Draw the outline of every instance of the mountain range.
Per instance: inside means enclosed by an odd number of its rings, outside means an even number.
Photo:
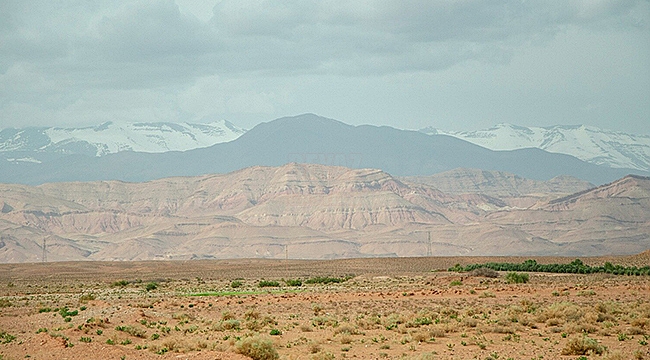
[[[352,169],[347,167],[291,163],[277,167],[255,166],[224,174],[168,178],[136,183],[109,181],[50,183],[37,186],[0,183],[0,262],[41,262],[44,253],[48,261],[86,260],[132,260],[226,258],[314,258],[446,255],[554,255],[577,256],[638,253],[650,248],[650,177],[628,176],[599,187],[566,176],[546,181],[524,179],[508,173],[468,169],[459,169],[429,177],[400,178],[378,169]],[[461,178],[477,184],[475,191],[463,192],[448,179]]]
[[[39,163],[67,155],[102,156],[124,151],[159,153],[171,151],[182,151],[211,146],[218,143],[234,140],[246,131],[227,121],[222,120],[205,123],[129,123],[107,122],[94,127],[71,128],[49,127],[34,127],[22,129],[7,128],[0,130],[0,158],[14,163],[25,162]]]
[[[102,156],[125,151],[151,153],[192,150],[234,140],[247,131],[227,121],[204,118],[201,123],[129,123],[109,122],[92,127],[72,128],[49,127],[14,129],[0,129],[0,159],[16,164],[23,163],[42,163],[70,155]],[[447,131],[429,127],[419,131],[427,134],[452,136],[492,150],[501,151],[535,148],[549,152],[570,155],[589,163],[614,168],[630,169],[647,173],[650,169],[650,136],[629,134],[585,126],[526,127],[508,124],[500,124],[491,128],[477,131]],[[309,158],[315,158],[321,162],[336,160],[340,164],[354,165],[360,154],[346,154],[346,159],[332,159],[343,154],[310,154]],[[293,154],[296,161],[307,160],[308,154]]]
[[[534,148],[505,151],[494,151],[448,135],[430,135],[420,132],[367,125],[353,126],[311,114],[304,114],[259,124],[234,140],[196,149],[155,153],[124,151],[98,156],[80,153],[60,156],[41,162],[17,161],[0,161],[0,182],[37,185],[49,182],[114,180],[138,182],[177,176],[194,176],[218,173],[226,173],[253,166],[279,166],[291,162],[344,166],[352,168],[371,168],[380,169],[397,176],[430,175],[458,168],[472,168],[501,171],[536,180],[546,180],[563,175],[568,175],[596,184],[611,182],[628,174],[650,175],[642,170],[612,168],[589,163],[569,155],[552,153]]]
[[[616,168],[629,168],[646,172],[650,170],[650,135],[637,135],[605,130],[599,128],[581,125],[577,126],[526,127],[509,124],[500,124],[488,129],[473,131],[446,131],[429,127],[419,131],[429,134],[453,136],[493,150],[511,150],[527,148],[536,148],[551,152],[571,155],[590,163]]]

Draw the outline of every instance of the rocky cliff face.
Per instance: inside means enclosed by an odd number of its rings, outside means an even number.
[[[632,176],[589,191],[589,184],[570,178],[562,178],[544,182],[529,180],[505,173],[459,170],[428,177],[398,179],[380,170],[292,163],[279,167],[251,167],[228,174],[170,178],[141,183],[129,183],[114,181],[45,184],[37,187],[21,185],[0,185],[0,262],[41,261],[44,241],[48,260],[127,260],[259,257],[283,258],[287,252],[294,258],[323,258],[377,256],[574,254],[637,253],[650,247],[650,179]],[[526,208],[513,205],[529,202]]]
[[[591,183],[569,176],[559,176],[546,181],[531,180],[507,172],[460,168],[429,176],[423,176],[403,177],[404,180],[428,185],[449,194],[477,193],[497,197],[514,197],[531,196],[537,194],[570,194],[586,190],[595,187]]]

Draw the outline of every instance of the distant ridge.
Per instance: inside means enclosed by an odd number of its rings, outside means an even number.
[[[353,168],[377,168],[398,176],[430,175],[460,167],[502,171],[537,180],[547,180],[560,175],[568,175],[597,184],[603,184],[631,173],[647,174],[643,172],[627,169],[614,169],[587,163],[571,156],[551,153],[538,149],[524,149],[509,151],[493,151],[450,136],[442,135],[429,135],[419,132],[367,125],[353,126],[312,114],[282,118],[258,125],[233,141],[183,152],[150,153],[120,152],[100,157],[80,155],[70,155],[39,163],[14,163],[0,160],[0,182],[12,183],[39,184],[47,182],[73,181],[116,180],[137,182],[173,176],[192,176],[215,173],[225,173],[251,166],[279,166],[291,162],[346,166]]]
[[[650,177],[635,175],[628,175],[623,178],[612,182],[607,184],[602,185],[596,188],[586,189],[564,197],[552,200],[548,203],[551,205],[567,202],[574,202],[587,194],[592,193],[596,193],[604,191],[613,187],[619,186],[623,185],[631,180],[640,180],[644,183],[650,183]],[[646,186],[647,192],[648,198],[650,198],[650,187]],[[620,189],[619,194],[620,196]]]
[[[280,167],[253,166],[226,174],[168,178],[138,183],[111,181],[52,183],[35,186],[0,183],[0,262],[41,262],[45,242],[48,261],[91,260],[133,260],[255,258],[283,259],[288,250],[292,258],[316,259],[403,256],[469,256],[502,255],[512,256],[541,255],[584,256],[638,253],[650,248],[650,178],[629,176],[606,185],[566,197],[566,191],[581,184],[578,180],[550,184],[520,178],[513,184],[512,175],[500,174],[486,184],[486,189],[509,190],[501,197],[458,190],[458,194],[448,194],[430,185],[403,180],[379,169],[360,169],[312,164],[289,163]],[[475,170],[455,170],[459,184],[466,184],[480,178]]]
[[[406,181],[427,184],[449,194],[455,194],[476,193],[503,198],[527,196],[544,193],[563,193],[570,194],[594,188],[594,184],[569,176],[560,176],[544,181],[531,180],[509,173],[497,171],[460,168],[428,176],[422,176],[402,177]]]
[[[10,128],[0,129],[0,158],[7,159],[11,162],[41,162],[59,156],[77,154],[93,156],[102,156],[123,151],[158,153],[172,151],[182,151],[211,146],[218,143],[234,140],[246,131],[227,121],[220,120],[203,123],[138,122],[131,123],[121,122],[106,122],[94,127],[69,128],[53,127],[34,127],[19,129]]]
[[[538,148],[550,152],[568,154],[594,164],[617,168],[626,168],[643,171],[650,171],[650,135],[639,135],[601,129],[596,127],[580,125],[571,126],[561,125],[546,127],[526,127],[503,123],[487,129],[475,131],[445,131],[430,127],[420,130],[428,134],[447,135],[456,137],[493,150],[511,150],[527,148]]]

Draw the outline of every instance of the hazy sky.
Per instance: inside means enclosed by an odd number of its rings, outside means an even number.
[[[214,0],[112,1],[78,0],[44,1],[0,0],[0,127],[94,125],[106,121],[203,121],[223,118],[245,128],[282,116],[311,112],[353,124],[367,123],[413,129],[429,126],[451,130],[473,130],[504,122],[522,125],[586,124],[622,131],[650,134],[650,1],[567,0],[549,1],[468,0],[464,1],[282,0]]]

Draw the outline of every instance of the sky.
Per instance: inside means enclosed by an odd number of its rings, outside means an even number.
[[[537,1],[483,0],[438,1],[434,0],[283,0],[208,0],[113,1],[93,0],[0,0],[0,128],[35,126],[92,126],[108,121],[149,122],[202,122],[225,119],[245,128],[280,117],[310,112],[352,124],[386,125],[404,129],[419,129],[430,126],[445,130],[478,130],[500,123],[534,126],[583,124],[632,133],[650,134],[650,1],[578,0]]]

